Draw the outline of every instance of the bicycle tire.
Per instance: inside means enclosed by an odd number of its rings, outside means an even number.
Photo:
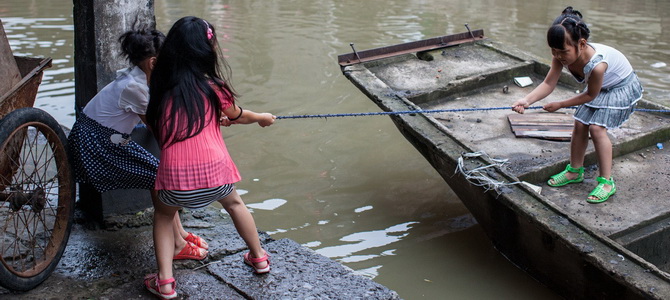
[[[75,188],[72,169],[68,161],[66,136],[58,122],[45,111],[35,108],[21,108],[8,113],[0,122],[0,285],[10,290],[17,291],[31,290],[49,277],[58,264],[65,250],[72,226],[74,216]]]

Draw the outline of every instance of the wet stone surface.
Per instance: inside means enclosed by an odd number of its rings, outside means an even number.
[[[329,259],[288,239],[283,239],[266,244],[266,249],[270,255],[272,266],[272,272],[268,274],[250,275],[248,266],[246,269],[241,258],[234,255],[225,257],[220,263],[209,265],[209,271],[235,287],[239,288],[242,294],[254,299],[274,298],[289,299],[394,299],[393,293],[383,286],[353,273],[351,269],[335,263]]]
[[[210,256],[202,261],[186,260],[173,262],[179,298],[184,299],[399,299],[398,294],[367,278],[354,274],[352,270],[288,239],[275,241],[265,233],[259,234],[264,248],[269,252],[272,269],[269,274],[257,275],[243,262],[242,255],[247,249],[228,216],[213,208],[202,210],[181,212],[182,222],[187,231],[194,232],[207,240],[210,246]],[[146,274],[156,273],[151,224],[152,209],[137,214],[112,217],[105,220],[105,230],[78,219],[72,230],[68,245],[59,265],[47,280],[33,290],[22,293],[16,293],[0,288],[0,298],[5,299],[156,299],[144,288],[143,279]]]

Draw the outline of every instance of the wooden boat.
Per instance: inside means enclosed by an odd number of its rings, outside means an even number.
[[[497,249],[519,267],[567,299],[666,299],[670,298],[670,250],[670,191],[665,184],[670,171],[670,153],[660,146],[670,140],[670,117],[660,111],[663,107],[647,99],[640,100],[637,111],[623,127],[609,132],[613,144],[614,160],[613,172],[619,191],[603,204],[586,203],[587,194],[596,186],[597,169],[593,146],[589,145],[586,158],[587,171],[584,183],[555,188],[545,185],[549,176],[561,171],[569,161],[569,135],[572,127],[571,110],[548,113],[538,110],[519,115],[509,109],[513,102],[529,92],[542,81],[549,67],[523,52],[486,39],[482,29],[459,34],[340,55],[338,59],[343,74],[385,112],[428,111],[432,113],[391,114],[391,118],[405,138],[428,160],[455,192],[480,224]],[[542,103],[566,98],[582,89],[568,74],[564,74],[556,90]],[[529,77],[534,84],[523,88],[513,83],[516,77]]]

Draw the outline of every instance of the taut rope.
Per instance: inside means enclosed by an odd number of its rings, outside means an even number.
[[[382,112],[347,113],[331,114],[320,114],[302,115],[280,116],[276,116],[276,119],[294,119],[317,118],[349,117],[352,116],[365,116],[388,115],[418,114],[428,114],[435,113],[456,112],[479,111],[506,110],[511,110],[511,106],[506,106],[502,107],[474,108],[439,109],[427,110],[412,110],[404,111]],[[670,113],[670,110],[652,109],[635,109],[635,111]],[[530,110],[533,109],[542,109],[542,106],[532,106],[524,109]],[[566,107],[572,109],[576,109],[576,107]]]

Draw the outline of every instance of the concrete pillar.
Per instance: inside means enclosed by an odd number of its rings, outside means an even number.
[[[150,24],[155,27],[154,0],[73,0],[73,8],[75,36],[75,110],[78,114],[83,108],[101,89],[115,78],[117,70],[128,66],[127,61],[120,55],[119,36],[123,33],[134,28],[138,24]],[[136,212],[152,205],[149,191],[137,190],[120,190],[107,192],[101,195],[91,186],[82,184],[79,188],[79,199],[78,206],[90,217],[98,221],[103,221],[106,216],[110,215]],[[157,148],[154,141],[146,130],[133,133],[133,140],[145,141],[153,145],[142,145],[154,150],[154,155]]]

